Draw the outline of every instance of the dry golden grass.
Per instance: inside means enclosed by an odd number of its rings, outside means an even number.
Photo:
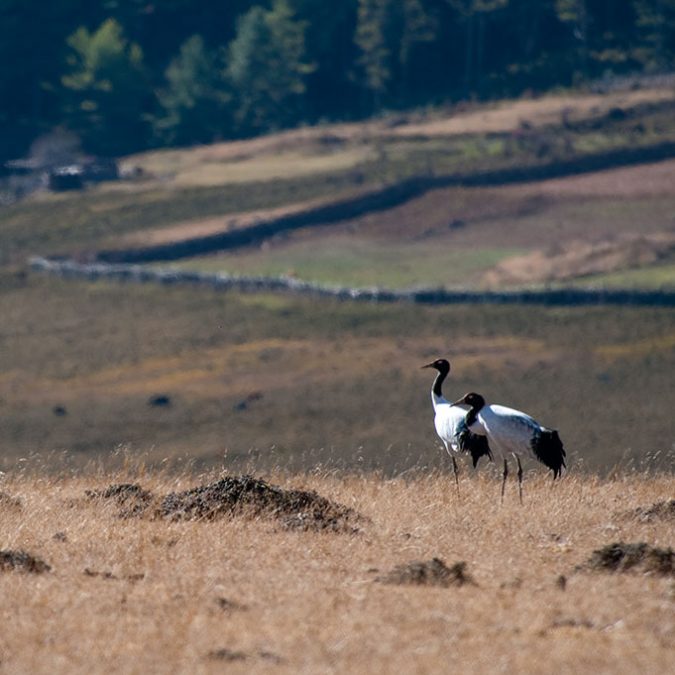
[[[477,133],[493,133],[517,130],[525,123],[536,128],[559,123],[564,115],[568,122],[596,119],[618,107],[628,109],[647,104],[656,104],[673,100],[675,93],[670,89],[658,88],[600,94],[577,94],[551,95],[530,99],[505,100],[494,104],[479,105],[467,110],[441,111],[429,114],[396,115],[393,123],[390,117],[355,123],[326,124],[314,127],[307,127],[245,140],[225,142],[183,150],[162,150],[129,156],[123,166],[141,167],[151,175],[160,176],[184,185],[213,185],[232,182],[238,183],[253,179],[268,179],[309,173],[353,166],[371,155],[371,151],[361,145],[365,141],[381,139],[430,138]],[[356,143],[346,150],[341,144]]]
[[[463,472],[459,499],[449,475],[439,474],[384,480],[374,475],[275,475],[269,479],[284,486],[310,488],[365,515],[360,534],[289,531],[276,519],[237,516],[208,522],[172,522],[148,518],[118,518],[116,505],[89,501],[83,491],[132,478],[158,495],[213,479],[132,472],[71,477],[5,475],[0,490],[14,499],[0,502],[3,527],[0,549],[25,550],[48,561],[53,570],[39,575],[16,571],[0,572],[0,671],[13,673],[182,672],[369,673],[413,672],[666,673],[675,659],[675,579],[636,571],[612,574],[576,570],[597,548],[613,542],[646,542],[659,547],[673,546],[673,520],[640,521],[625,512],[674,497],[674,476],[629,475],[607,479],[571,474],[554,486],[538,472],[526,474],[525,505],[519,506],[515,484],[509,483],[505,505],[499,506],[497,476],[484,468],[478,476]],[[477,584],[450,588],[386,585],[374,580],[398,564],[435,557],[450,565],[463,560]]]

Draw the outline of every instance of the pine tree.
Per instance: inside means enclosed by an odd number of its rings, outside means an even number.
[[[111,155],[116,155],[143,146],[146,140],[147,122],[144,112],[147,106],[148,96],[142,50],[137,44],[128,42],[124,37],[122,27],[114,19],[107,19],[93,34],[82,26],[69,36],[67,43],[71,51],[67,61],[71,71],[62,77],[63,109],[70,127],[82,137],[85,148],[91,151]]]
[[[227,114],[228,93],[217,54],[207,49],[201,36],[195,35],[186,40],[181,46],[179,53],[170,63],[165,73],[167,86],[158,92],[158,98],[163,114],[154,120],[155,133],[165,142],[171,144],[183,144],[191,142],[209,142],[220,136],[227,136],[230,132]]]
[[[305,79],[313,70],[313,66],[305,61],[305,23],[296,19],[286,0],[277,0],[270,11],[256,5],[239,19],[236,36],[228,48],[228,61],[226,73],[234,94],[235,120],[241,133],[249,133],[276,129],[296,123],[302,119],[303,96],[306,90]]]
[[[675,55],[675,0],[634,0],[634,5],[637,16],[637,26],[639,37],[639,47],[634,51],[638,61],[649,70],[659,70],[672,69]]]
[[[360,51],[359,64],[362,85],[372,98],[372,105],[375,110],[388,103],[399,105],[406,103],[413,74],[411,68],[414,50],[417,44],[434,40],[436,33],[436,26],[433,17],[426,9],[422,0],[360,0],[355,41]]]

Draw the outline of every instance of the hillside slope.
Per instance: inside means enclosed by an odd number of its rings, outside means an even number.
[[[129,180],[101,185],[82,194],[41,195],[0,212],[0,229],[7,244],[0,253],[0,262],[19,264],[30,254],[62,254],[90,258],[103,250],[145,247],[215,238],[199,252],[217,253],[221,236],[269,224],[261,234],[247,240],[244,255],[202,256],[188,265],[256,273],[290,273],[311,280],[358,285],[485,285],[495,278],[488,273],[505,259],[568,244],[572,250],[622,233],[667,236],[671,231],[673,162],[644,164],[649,158],[667,159],[675,153],[674,94],[670,89],[558,96],[397,116],[356,124],[307,128],[246,141],[133,156],[122,163]],[[669,253],[636,268],[653,270],[635,275],[633,285],[672,285],[673,261]],[[601,274],[633,269],[629,256],[618,257],[616,265]],[[589,275],[583,268],[570,270],[569,279]],[[531,284],[551,280],[544,274],[527,279]],[[616,163],[643,164],[611,171]],[[359,209],[332,207],[360,202]],[[541,182],[543,176],[568,176]]]

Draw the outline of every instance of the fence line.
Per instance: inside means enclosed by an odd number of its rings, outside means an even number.
[[[33,271],[57,276],[67,279],[106,280],[134,283],[157,283],[167,285],[196,285],[216,290],[234,290],[248,292],[283,292],[342,300],[377,302],[405,302],[436,305],[465,303],[476,304],[531,304],[555,306],[568,305],[601,305],[601,304],[675,307],[675,290],[649,290],[586,288],[567,288],[536,290],[480,291],[425,288],[396,290],[377,288],[357,288],[319,284],[290,277],[241,276],[224,273],[208,273],[168,268],[150,268],[135,264],[81,263],[67,259],[50,259],[42,257],[31,257],[28,262]]]

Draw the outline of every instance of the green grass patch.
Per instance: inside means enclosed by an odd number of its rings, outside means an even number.
[[[622,270],[614,272],[583,277],[573,281],[573,285],[582,286],[597,286],[611,288],[671,289],[675,288],[675,263],[671,262],[666,264],[656,264],[651,266]]]
[[[292,274],[302,279],[322,283],[359,287],[374,286],[388,288],[458,286],[474,283],[488,269],[505,258],[520,253],[520,250],[479,248],[469,250],[453,249],[450,242],[437,239],[411,242],[391,240],[377,241],[354,237],[327,236],[273,247],[267,250],[253,249],[234,253],[190,259],[179,264],[181,268],[213,272],[226,272],[236,274],[274,276]]]

